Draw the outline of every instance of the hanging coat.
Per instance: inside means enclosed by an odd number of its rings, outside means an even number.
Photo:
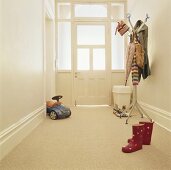
[[[135,48],[136,62],[138,66],[138,67],[143,68],[144,66],[144,51],[142,45],[138,42],[135,43]]]
[[[129,43],[127,50],[126,63],[126,79],[125,84],[126,86],[129,75],[131,71],[132,64],[133,58],[135,54],[135,44],[133,43]]]
[[[144,51],[144,64],[143,68],[139,68],[139,73],[141,78],[141,74],[144,80],[145,79],[146,79],[151,73],[149,65],[148,52],[148,47],[147,49],[148,43],[148,29],[147,25],[144,25],[141,29],[137,34],[138,38],[138,40],[143,47]],[[135,30],[139,28],[143,22],[140,20],[139,19],[136,23],[134,28]]]

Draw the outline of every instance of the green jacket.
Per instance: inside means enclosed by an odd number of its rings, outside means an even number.
[[[141,30],[137,33],[138,39],[138,40],[143,47],[144,51],[144,66],[143,68],[139,68],[139,73],[141,78],[141,74],[144,80],[145,79],[151,74],[151,73],[149,65],[148,52],[148,29],[147,25],[144,25]],[[134,28],[135,30],[140,27],[143,22],[140,20],[138,20],[135,25]]]

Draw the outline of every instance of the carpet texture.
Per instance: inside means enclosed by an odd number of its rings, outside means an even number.
[[[127,139],[131,137],[132,133],[132,129],[131,125],[145,119],[138,116],[131,117],[127,126],[125,123],[125,118],[120,119],[113,114],[111,107],[71,107],[72,113],[71,118],[60,120],[52,120],[47,117],[45,120],[8,155],[0,162],[0,170],[171,170],[171,134],[167,131],[155,124],[152,138],[152,142],[150,146],[143,146],[142,150],[132,153],[127,154],[121,152],[121,147],[127,144]]]

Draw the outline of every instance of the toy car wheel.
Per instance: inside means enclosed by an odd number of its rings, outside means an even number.
[[[49,115],[52,120],[58,119],[57,118],[57,113],[55,111],[51,111]]]

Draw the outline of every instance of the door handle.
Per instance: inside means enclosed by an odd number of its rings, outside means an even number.
[[[75,72],[75,78],[77,78],[77,72]]]
[[[76,70],[75,74],[81,73],[77,71]]]

